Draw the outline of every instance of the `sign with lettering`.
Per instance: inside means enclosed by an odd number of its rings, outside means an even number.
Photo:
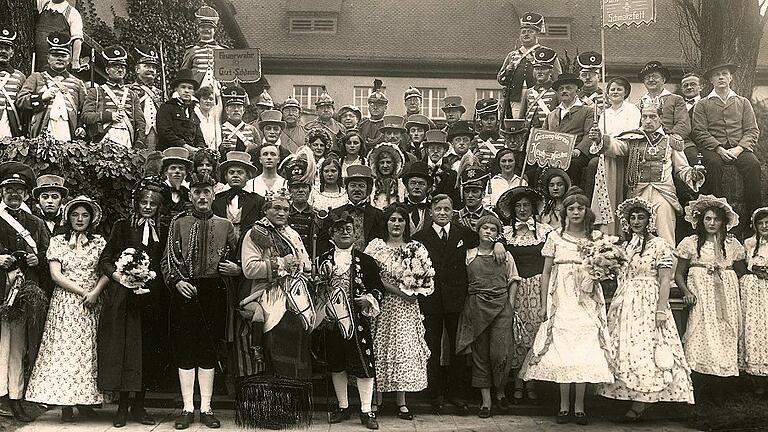
[[[577,136],[572,134],[551,131],[537,128],[533,128],[530,133],[527,145],[527,153],[526,155],[527,163],[532,165],[537,164],[542,168],[549,167],[559,168],[565,170],[569,168],[571,160],[572,152],[574,148]]]
[[[257,48],[249,48],[247,49],[214,49],[214,77],[220,81],[229,82],[238,81],[242,83],[254,83],[262,78],[260,50]]]
[[[656,21],[656,0],[602,0],[603,26],[608,27],[617,27],[634,25],[649,24]]]

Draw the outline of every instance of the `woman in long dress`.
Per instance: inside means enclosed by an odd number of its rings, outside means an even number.
[[[162,278],[160,264],[168,233],[168,221],[161,218],[163,202],[161,179],[148,177],[140,181],[135,190],[133,200],[133,214],[131,218],[118,220],[113,227],[111,235],[99,260],[99,269],[112,280],[103,294],[104,302],[99,321],[98,340],[99,388],[103,391],[119,392],[118,409],[113,420],[114,427],[126,426],[129,406],[132,420],[147,425],[156,425],[155,419],[143,408],[146,389],[156,389],[166,373],[169,359],[166,354],[168,343],[168,319],[169,295]],[[155,277],[144,286],[145,292],[124,286],[115,264],[128,247],[146,253],[150,261],[150,270],[155,271]],[[130,391],[135,393],[133,401],[129,400]]]
[[[539,328],[532,347],[523,365],[520,375],[524,381],[539,380],[560,383],[560,406],[557,418],[557,423],[565,423],[571,420],[570,395],[570,384],[575,383],[574,421],[583,426],[589,422],[583,405],[586,383],[609,383],[614,381],[610,350],[610,339],[606,325],[605,304],[600,284],[593,281],[583,266],[583,259],[578,249],[580,244],[592,241],[601,236],[601,232],[593,230],[594,215],[589,208],[590,202],[579,187],[570,187],[563,201],[564,209],[561,217],[566,220],[565,227],[551,232],[542,250],[545,260],[541,283],[542,308],[539,316],[546,319]]]
[[[592,211],[596,214],[596,224],[602,232],[612,235],[617,235],[622,228],[615,224],[614,209],[624,200],[624,166],[626,162],[622,156],[610,157],[600,154],[597,159],[598,163],[595,182],[595,187],[591,204]],[[610,104],[601,115],[598,124],[602,134],[616,136],[624,132],[638,128],[640,124],[641,113],[637,107],[626,100],[631,92],[631,85],[625,77],[617,76],[608,81],[607,99]]]
[[[612,300],[608,314],[608,328],[613,346],[616,382],[599,386],[597,393],[608,398],[634,401],[621,421],[637,423],[643,416],[650,402],[694,402],[693,387],[690,376],[690,372],[668,301],[674,260],[673,249],[665,240],[654,235],[656,228],[656,206],[639,197],[625,200],[617,210],[617,216],[626,238],[625,248],[628,258],[627,268],[619,276],[618,288]],[[660,357],[662,352],[667,354],[666,359]]]
[[[77,405],[79,414],[88,417],[94,414],[89,406],[103,403],[103,397],[98,388],[97,335],[98,322],[101,305],[100,293],[109,282],[105,275],[100,278],[97,266],[99,257],[106,245],[104,238],[92,232],[101,220],[102,211],[99,205],[89,198],[80,195],[64,206],[63,215],[68,224],[68,234],[57,235],[51,239],[47,254],[52,279],[56,285],[52,296],[38,357],[31,376],[26,397],[28,401],[62,406],[62,422],[74,421],[73,406]]]
[[[690,202],[685,209],[685,219],[691,223],[697,233],[683,239],[677,247],[678,262],[675,278],[677,284],[684,293],[684,303],[692,305],[689,314],[686,332],[683,338],[686,359],[694,373],[694,382],[697,393],[703,396],[702,387],[709,387],[714,391],[707,395],[717,400],[722,397],[724,377],[739,375],[738,354],[738,340],[741,322],[738,273],[742,274],[746,271],[744,249],[737,239],[726,232],[738,224],[738,216],[724,198],[717,198],[711,195],[701,195],[695,200]]]
[[[504,227],[503,233],[506,240],[507,248],[514,259],[521,279],[515,299],[514,310],[520,319],[515,328],[515,348],[512,359],[512,370],[519,370],[531,347],[542,320],[540,316],[541,304],[541,280],[545,260],[541,252],[548,235],[553,229],[548,224],[537,221],[543,202],[542,196],[535,190],[525,185],[508,190],[499,200],[496,207],[497,214],[510,220],[510,224]],[[524,383],[515,373],[513,404],[521,401],[525,395],[530,402],[538,399],[533,380]]]
[[[765,384],[768,373],[768,206],[754,210],[752,217],[752,227],[756,234],[745,241],[747,269],[749,273],[743,276],[740,281],[743,328],[739,352],[740,369],[753,376],[756,393],[761,394],[765,392]]]
[[[513,336],[514,305],[518,284],[520,280],[514,260],[508,251],[504,262],[497,262],[493,254],[494,243],[502,230],[502,223],[496,216],[482,216],[477,223],[477,231],[479,238],[478,247],[467,250],[465,259],[468,281],[468,295],[459,319],[456,341],[456,352],[461,355],[471,354],[472,362],[472,386],[481,390],[482,402],[478,415],[481,419],[491,417],[492,397],[492,390],[496,391],[493,406],[502,412],[510,409],[505,395],[505,390],[512,363],[511,361],[515,347]]]
[[[381,273],[381,278],[386,291],[381,302],[381,311],[374,323],[373,330],[374,349],[376,364],[376,373],[377,407],[381,404],[381,392],[396,392],[399,418],[409,420],[414,419],[406,404],[406,392],[417,392],[425,389],[427,385],[427,361],[430,355],[425,339],[425,329],[416,295],[404,292],[404,273],[413,269],[408,267],[403,258],[409,249],[414,252],[411,262],[418,260],[424,264],[424,268],[432,267],[426,248],[421,243],[411,241],[407,210],[398,203],[387,208],[385,219],[387,223],[387,233],[384,239],[373,239],[364,251],[378,262]],[[434,290],[433,279],[429,278],[427,286],[422,289],[426,296]]]

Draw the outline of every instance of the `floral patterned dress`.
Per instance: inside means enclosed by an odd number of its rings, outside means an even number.
[[[768,376],[768,280],[760,278],[754,274],[747,274],[742,277],[740,283],[741,291],[740,295],[742,311],[743,329],[739,343],[739,368],[753,375]],[[745,240],[746,257],[748,270],[753,271],[757,266],[768,267],[768,242],[762,240],[759,249],[755,237]],[[754,249],[758,249],[756,255]]]
[[[725,242],[725,256],[717,257],[714,242],[707,241],[701,246],[700,257],[697,251],[697,237],[693,235],[682,240],[676,249],[679,258],[691,260],[687,278],[688,289],[696,296],[696,302],[690,309],[686,333],[683,338],[686,357],[692,370],[704,374],[723,376],[735,376],[739,375],[738,362],[738,339],[741,317],[741,309],[739,297],[739,284],[737,276],[732,267],[733,263],[745,259],[744,248],[737,240],[729,235]]]
[[[537,331],[542,321],[538,314],[541,307],[541,278],[544,261],[541,251],[549,233],[554,229],[545,223],[536,223],[535,227],[529,227],[527,223],[517,221],[515,230],[512,226],[504,226],[504,234],[507,244],[507,248],[515,260],[521,280],[518,287],[514,310],[520,319],[515,329],[515,349],[512,360],[512,368],[520,368],[532,345]]]
[[[613,382],[614,378],[611,364],[610,337],[606,328],[605,305],[600,284],[593,282],[582,264],[582,257],[578,250],[579,242],[586,241],[558,231],[551,231],[542,250],[542,256],[554,258],[547,301],[547,320],[542,323],[537,333],[532,347],[521,368],[520,377],[524,380],[539,380],[560,383],[596,383]]]
[[[91,405],[103,403],[103,398],[97,387],[97,330],[101,304],[101,299],[95,307],[89,308],[81,303],[82,297],[57,286],[53,291],[38,357],[32,373],[27,391],[26,399],[35,402],[57,405]],[[104,238],[96,235],[84,245],[72,249],[63,235],[52,237],[47,253],[48,260],[61,262],[63,276],[89,291],[96,286],[99,276],[97,270],[98,260],[106,245]]]
[[[640,255],[640,246],[627,246],[628,266],[619,279],[618,288],[612,300],[608,314],[608,328],[613,346],[616,382],[599,386],[598,394],[609,398],[653,403],[662,401],[694,403],[693,389],[689,368],[669,305],[665,309],[668,318],[663,327],[657,329],[655,321],[659,291],[658,269],[673,269],[673,248],[661,237],[655,237],[647,241],[644,251]],[[668,347],[674,360],[671,370],[663,370],[656,365],[654,354],[656,347],[662,344]]]
[[[415,392],[425,389],[427,385],[427,362],[430,352],[425,340],[425,329],[418,302],[411,303],[396,295],[386,292],[383,297],[380,307],[380,313],[372,325],[376,366],[376,390],[382,392],[404,391]],[[376,260],[380,268],[382,281],[398,286],[403,280],[403,261],[399,257],[400,249],[407,247],[415,247],[418,254],[423,255],[424,259],[429,260],[426,248],[418,242],[413,241],[399,248],[390,247],[382,239],[373,239],[364,252]]]

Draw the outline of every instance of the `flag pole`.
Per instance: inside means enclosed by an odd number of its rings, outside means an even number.
[[[601,78],[603,86],[604,92],[604,99],[607,99],[608,94],[608,90],[606,82],[606,64],[607,64],[605,48],[605,36],[604,15],[601,9],[601,54],[602,58],[601,73]],[[605,115],[601,115],[602,119],[603,127],[603,131],[607,130],[606,129],[606,120]],[[604,114],[608,100],[604,100],[603,111],[604,112],[600,114]]]

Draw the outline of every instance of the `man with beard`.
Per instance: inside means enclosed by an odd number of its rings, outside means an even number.
[[[290,97],[284,103],[281,109],[283,116],[283,121],[285,121],[285,126],[280,135],[280,140],[283,146],[291,153],[295,153],[301,146],[305,145],[306,133],[304,126],[300,120],[301,112],[301,106],[296,98]]]
[[[368,104],[368,109],[370,117],[360,121],[359,129],[367,149],[371,149],[377,144],[383,141],[383,136],[380,131],[383,124],[383,118],[386,112],[388,104],[388,100],[385,94],[381,91],[382,81],[377,79],[373,82],[373,89],[367,100]]]
[[[48,273],[46,255],[49,243],[49,234],[44,222],[39,218],[23,210],[22,205],[29,197],[29,191],[34,185],[35,176],[30,167],[18,162],[6,162],[0,165],[0,189],[2,189],[2,202],[0,206],[0,269],[2,273],[2,298],[7,298],[11,290],[22,288],[25,281],[38,283],[42,283]],[[45,311],[37,311],[27,310],[23,316],[14,320],[2,319],[0,326],[0,396],[9,401],[8,405],[18,421],[28,422],[33,421],[24,410],[20,401],[24,398],[24,365],[34,366],[40,340],[42,335]]]
[[[344,125],[347,130],[353,129],[357,129],[357,127],[362,118],[362,114],[359,108],[353,105],[343,105],[339,110],[337,114],[339,121]]]
[[[163,155],[161,161],[161,172],[165,175],[166,179],[164,186],[165,202],[168,203],[168,210],[171,217],[188,210],[191,206],[189,192],[189,184],[187,180],[188,174],[192,173],[193,168],[193,164],[189,157],[189,153],[184,147],[172,147],[163,151]]]
[[[129,87],[136,93],[140,107],[142,111],[145,123],[145,128],[144,132],[146,148],[150,151],[154,151],[157,146],[157,131],[156,122],[158,109],[163,101],[163,91],[157,87],[155,82],[158,72],[160,66],[158,53],[153,46],[145,45],[140,45],[135,48],[136,64],[134,68],[136,81]]]
[[[174,92],[170,99],[160,106],[157,116],[158,142],[157,149],[162,151],[172,147],[181,147],[192,153],[206,146],[199,120],[194,111],[194,94],[200,86],[193,76],[193,72],[189,69],[183,69],[178,71],[175,78],[171,84]]]
[[[239,87],[227,87],[222,92],[225,102],[226,122],[221,125],[222,135],[221,155],[224,157],[226,153],[233,150],[241,152],[253,151],[258,146],[260,134],[255,127],[243,121],[244,110],[247,94],[243,88]]]
[[[174,423],[175,429],[186,429],[194,419],[194,388],[196,371],[200,394],[200,422],[210,428],[220,428],[220,422],[215,416],[211,408],[215,369],[218,363],[217,354],[219,343],[225,336],[227,309],[227,299],[225,279],[242,275],[239,263],[238,243],[232,223],[226,219],[213,215],[212,209],[214,180],[209,176],[192,174],[190,181],[190,193],[193,209],[174,218],[170,226],[166,251],[161,263],[162,275],[166,284],[172,292],[170,311],[170,332],[172,349],[178,372],[184,410]]]
[[[427,166],[424,162],[419,161],[411,164],[403,173],[401,177],[407,193],[403,204],[409,213],[410,232],[415,233],[423,228],[432,225],[429,209],[430,204],[429,193],[432,187],[432,177]]]
[[[335,112],[334,107],[335,102],[323,86],[323,91],[315,103],[318,117],[317,120],[311,121],[304,126],[306,132],[315,127],[321,127],[326,129],[330,134],[332,139],[331,148],[338,150],[336,143],[338,135],[342,135],[346,132],[346,128],[340,123],[333,118]]]
[[[127,52],[121,46],[111,46],[101,53],[106,62],[107,82],[97,87],[89,89],[86,97],[82,115],[83,123],[89,128],[90,136],[94,142],[116,144],[126,148],[144,148],[145,123],[138,96],[124,83],[127,65]]]
[[[49,49],[47,59],[49,64],[45,70],[33,73],[24,83],[18,94],[17,106],[32,111],[32,117],[27,135],[32,138],[39,136],[43,130],[47,130],[52,138],[66,142],[76,138],[84,138],[86,134],[79,122],[79,115],[86,97],[86,88],[82,81],[67,71],[71,58],[70,39],[65,35],[54,33],[48,36]]]
[[[240,238],[242,232],[263,216],[263,210],[264,198],[257,194],[244,191],[244,186],[249,179],[255,177],[257,170],[255,166],[250,162],[251,158],[249,154],[239,151],[229,151],[226,156],[226,160],[219,165],[219,178],[225,182],[228,188],[217,194],[212,204],[213,214],[228,219],[234,225],[236,238]]]
[[[553,83],[552,88],[557,93],[560,103],[546,118],[543,128],[548,130],[576,135],[576,143],[572,153],[570,166],[566,172],[576,185],[583,185],[582,173],[587,166],[591,157],[589,150],[592,142],[589,137],[589,132],[594,124],[594,111],[592,107],[584,105],[577,95],[578,90],[583,86],[583,82],[573,74],[564,73]]]
[[[64,187],[65,179],[56,175],[46,174],[38,177],[36,181],[37,185],[32,191],[32,195],[37,205],[34,209],[37,216],[39,216],[44,222],[50,237],[57,235],[66,233],[62,219],[62,204],[68,195],[68,188]]]
[[[599,86],[602,63],[603,60],[601,54],[591,51],[581,53],[577,57],[577,63],[580,69],[579,77],[584,84],[579,91],[578,96],[584,105],[596,108],[601,112],[605,105],[604,92]]]
[[[0,29],[0,140],[6,138],[22,136],[23,132],[21,118],[16,108],[17,96],[20,89],[26,80],[26,76],[20,71],[10,65],[10,61],[14,55],[14,45],[17,38],[17,33],[12,29],[4,27]]]
[[[520,103],[524,87],[532,88],[535,84],[532,67],[534,61],[534,53],[540,46],[537,36],[544,31],[544,18],[541,14],[533,12],[527,12],[520,19],[519,39],[521,46],[515,50],[508,53],[497,75],[497,81],[504,87],[503,112],[502,118],[519,118]],[[553,73],[555,77],[562,73],[560,64],[555,62]]]
[[[370,167],[363,165],[353,165],[348,167],[344,177],[345,188],[350,202],[331,211],[332,215],[327,220],[336,217],[346,211],[354,218],[354,247],[359,251],[364,251],[369,242],[373,239],[382,237],[386,228],[386,222],[382,211],[369,204],[369,197],[373,188],[373,175]],[[329,232],[331,222],[327,222],[321,232]],[[331,246],[326,242],[322,250],[327,250]]]

